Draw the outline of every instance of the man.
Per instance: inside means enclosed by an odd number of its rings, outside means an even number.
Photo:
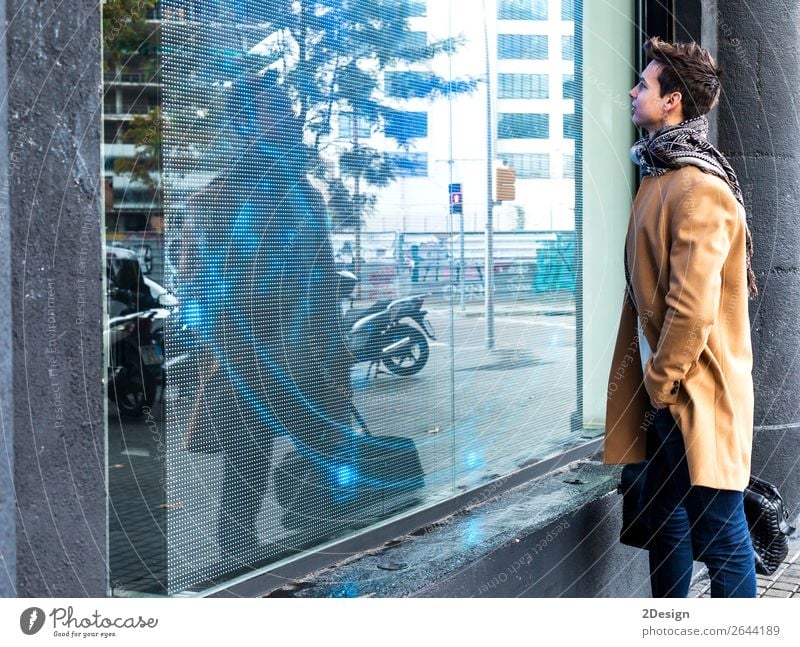
[[[632,149],[632,156],[644,175],[632,208],[625,245],[626,291],[609,381],[604,454],[604,463],[631,463],[649,459],[647,488],[652,494],[650,525],[655,534],[650,550],[651,589],[654,597],[684,597],[688,594],[694,554],[708,566],[713,597],[754,597],[756,585],[752,547],[743,508],[743,491],[749,481],[753,415],[752,354],[747,300],[757,292],[750,261],[752,247],[736,175],[725,158],[707,140],[706,113],[716,104],[720,91],[720,72],[710,54],[696,44],[669,44],[654,37],[644,45],[649,63],[631,93],[633,123],[647,133]]]

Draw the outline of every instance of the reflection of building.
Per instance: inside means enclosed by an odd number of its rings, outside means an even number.
[[[430,2],[420,2],[411,24],[422,42],[461,33],[466,41],[451,60],[440,54],[432,64],[432,69],[446,78],[472,77],[481,81],[476,91],[468,95],[430,100],[414,98],[413,88],[423,67],[393,70],[384,74],[385,93],[392,106],[404,111],[399,119],[385,125],[384,132],[372,133],[362,124],[357,135],[380,149],[389,149],[398,180],[377,192],[379,197],[374,212],[366,218],[367,231],[448,231],[453,225],[449,219],[447,184],[460,181],[464,195],[464,223],[467,231],[483,231],[486,222],[487,88],[485,81],[486,55],[489,59],[493,158],[517,170],[517,199],[495,209],[495,229],[566,230],[574,229],[574,167],[575,139],[581,129],[575,121],[574,20],[572,0],[475,0],[460,3]],[[339,121],[338,138],[349,141],[354,135],[352,121],[345,113]],[[393,139],[398,130],[412,139],[411,147],[403,151]]]
[[[163,210],[160,196],[156,188],[160,180],[158,169],[149,174],[150,182],[130,178],[130,173],[120,172],[118,160],[136,160],[138,144],[125,140],[125,135],[134,120],[152,115],[153,110],[161,106],[161,76],[158,64],[158,7],[147,12],[147,25],[154,34],[133,53],[121,52],[115,68],[104,70],[103,128],[104,132],[104,177],[111,199],[106,198],[106,225],[111,232],[158,231],[163,230]],[[161,136],[154,130],[153,138]],[[145,136],[142,145],[149,144]]]

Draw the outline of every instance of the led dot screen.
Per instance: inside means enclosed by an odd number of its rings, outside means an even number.
[[[349,0],[288,1],[162,0],[158,17],[162,142],[160,174],[164,215],[161,283],[176,300],[164,325],[163,422],[164,594],[201,591],[454,496],[581,442],[574,420],[579,410],[575,299],[580,199],[573,166],[580,168],[580,81],[565,90],[564,77],[581,79],[580,18],[563,20],[560,2]],[[489,191],[497,167],[518,165],[515,200],[497,204]],[[536,80],[538,91],[508,91],[508,79]],[[510,52],[509,46],[536,43],[536,54]]]

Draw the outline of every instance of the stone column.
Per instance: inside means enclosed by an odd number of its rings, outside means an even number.
[[[105,596],[107,591],[105,424],[103,390],[103,276],[101,209],[101,36],[98,0],[73,0],[69,5],[53,0],[0,0],[0,16],[6,15],[0,82],[3,97],[0,152],[6,173],[0,231],[0,258],[0,298],[3,324],[0,339],[0,378],[3,382],[0,406],[5,443],[0,474],[0,527],[11,528],[4,472],[13,460],[13,491],[16,497],[16,541],[0,530],[1,573],[10,568],[15,581],[0,581],[0,594],[23,596]]]
[[[16,572],[15,528],[15,506],[13,480],[13,436],[12,385],[13,381],[12,342],[11,274],[10,253],[11,246],[9,220],[9,155],[7,131],[7,118],[8,110],[6,89],[8,81],[5,55],[0,55],[0,144],[0,323],[0,411],[0,597],[10,597],[15,595]],[[0,0],[0,25],[5,25],[5,1]],[[6,52],[6,31],[0,37],[0,52]]]
[[[718,60],[725,72],[722,97],[717,115],[718,145],[734,165],[742,185],[755,249],[753,263],[760,293],[751,303],[750,314],[754,354],[755,422],[753,473],[762,475],[779,486],[793,514],[800,512],[800,307],[800,150],[797,144],[800,134],[800,41],[796,38],[800,25],[800,5],[769,0],[756,3],[733,0],[703,1],[703,32],[715,32]]]

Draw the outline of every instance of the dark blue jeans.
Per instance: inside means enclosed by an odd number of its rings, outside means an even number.
[[[708,567],[712,597],[756,597],[756,581],[754,554],[743,505],[743,493],[739,491],[719,490],[702,486],[691,486],[682,434],[668,409],[654,410],[655,420],[649,431],[648,452],[650,459],[649,473],[653,475],[650,524],[656,533],[649,555],[652,597],[686,597],[689,591],[694,555]]]

